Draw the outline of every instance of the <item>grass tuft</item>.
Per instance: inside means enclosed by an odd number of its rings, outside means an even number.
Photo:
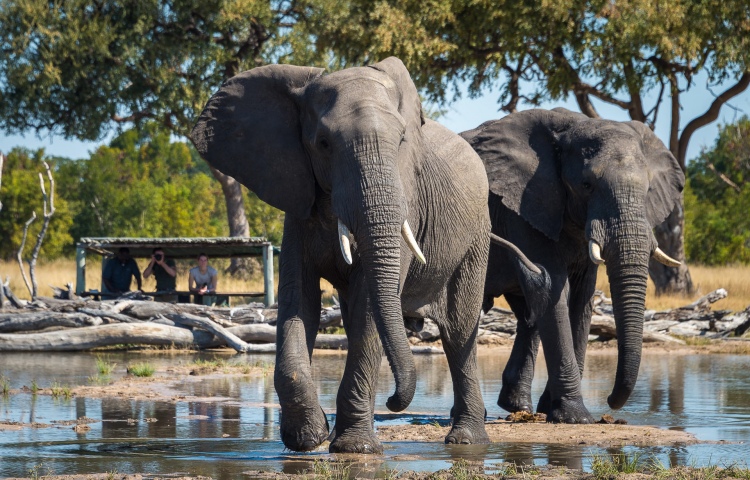
[[[117,364],[109,361],[109,357],[100,355],[96,355],[96,363],[98,374],[102,376],[110,376],[114,370]]]
[[[10,383],[9,379],[5,376],[4,375],[0,375],[0,395],[1,393],[4,397],[5,396],[9,395],[10,391]]]
[[[155,372],[155,367],[147,362],[139,362],[128,367],[127,370],[128,373],[137,377],[151,377]]]
[[[351,463],[338,462],[327,460],[315,460],[312,469],[312,473],[315,479],[320,480],[347,480],[350,478],[351,468]]]
[[[591,465],[592,472],[597,479],[608,479],[615,478],[620,474],[640,473],[639,465],[640,457],[638,453],[631,455],[624,454],[600,455],[594,455]]]

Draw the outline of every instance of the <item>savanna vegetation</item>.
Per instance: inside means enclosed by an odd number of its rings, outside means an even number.
[[[652,2],[564,1],[489,2],[361,0],[201,0],[189,2],[158,0],[78,0],[54,4],[41,0],[0,0],[0,122],[0,129],[10,133],[40,133],[94,141],[116,131],[118,136],[83,159],[50,158],[42,151],[10,150],[3,173],[0,258],[11,259],[18,247],[24,222],[41,206],[38,178],[42,159],[52,164],[57,185],[56,210],[41,252],[41,263],[72,256],[74,240],[84,236],[120,236],[262,235],[279,244],[283,215],[260,201],[231,179],[208,167],[183,140],[208,97],[225,80],[243,70],[278,62],[315,65],[333,69],[366,64],[395,54],[405,62],[434,113],[462,94],[491,96],[506,113],[572,96],[583,113],[598,118],[597,105],[608,104],[624,109],[630,118],[654,125],[659,117],[668,116],[671,127],[665,142],[688,173],[684,210],[679,209],[655,232],[663,249],[673,257],[704,265],[746,264],[749,260],[746,226],[747,120],[723,127],[716,145],[691,162],[685,155],[694,131],[716,120],[721,108],[750,85],[750,7],[745,0]],[[711,289],[693,271],[652,269],[655,293]],[[702,114],[684,119],[681,108],[687,95],[703,88],[714,96]],[[30,239],[42,225],[31,225]]]

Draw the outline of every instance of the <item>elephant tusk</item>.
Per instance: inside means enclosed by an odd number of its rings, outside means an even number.
[[[409,248],[415,256],[422,264],[426,264],[426,260],[420,248],[417,243],[409,226],[407,221],[405,220],[402,226],[401,231],[402,236],[406,242]]]
[[[348,265],[352,265],[352,259],[350,243],[350,232],[348,228],[338,219],[338,229],[340,248],[344,259]]]
[[[589,240],[589,256],[592,262],[598,265],[605,263],[601,256],[601,249],[598,243],[593,240]]]
[[[652,256],[655,260],[669,267],[678,267],[682,265],[681,262],[674,259],[665,254],[658,246],[653,253]]]

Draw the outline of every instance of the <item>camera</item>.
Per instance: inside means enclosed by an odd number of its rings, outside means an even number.
[[[163,254],[155,254],[154,257],[156,261],[162,261],[163,257]]]

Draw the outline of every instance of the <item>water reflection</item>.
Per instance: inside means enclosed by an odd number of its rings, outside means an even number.
[[[55,400],[48,396],[14,395],[0,400],[0,420],[49,423],[55,420],[72,420],[84,416],[98,420],[87,433],[76,433],[70,426],[0,432],[0,455],[5,476],[22,475],[41,462],[54,473],[129,472],[187,472],[219,478],[235,478],[250,470],[270,470],[296,474],[308,470],[321,458],[351,461],[324,451],[301,454],[285,451],[278,437],[278,409],[271,373],[255,377],[196,377],[172,387],[185,400],[176,403],[134,400],[122,398]],[[750,437],[750,357],[725,355],[656,355],[644,352],[638,384],[625,409],[610,412],[605,401],[613,385],[617,356],[607,353],[589,354],[583,380],[584,399],[595,417],[607,412],[632,424],[650,424],[688,431],[705,440],[747,441]],[[556,445],[501,442],[485,446],[449,446],[431,443],[397,442],[386,444],[386,455],[352,463],[349,472],[365,478],[384,477],[387,470],[434,470],[449,467],[452,460],[463,458],[484,462],[488,468],[502,461],[523,465],[554,464],[576,469],[588,468],[593,454],[636,452],[644,458],[655,457],[665,465],[710,464],[745,460],[748,444],[718,444],[672,447],[599,449],[583,445]],[[417,356],[415,360],[419,374],[415,400],[404,415],[386,411],[384,402],[393,389],[393,380],[386,361],[382,365],[376,399],[376,425],[438,422],[447,425],[453,394],[444,356]],[[96,371],[96,356],[87,354],[3,354],[0,370],[16,389],[35,381],[39,386],[84,384]],[[328,353],[315,356],[313,367],[321,403],[333,425],[336,393],[346,357]],[[507,414],[495,404],[507,356],[482,352],[478,358],[481,387],[490,419]],[[182,356],[149,356],[148,361],[160,365],[187,364],[202,355]],[[531,392],[537,400],[546,382],[546,369],[540,357]],[[118,352],[109,359],[118,365],[113,376],[123,375],[126,364],[143,358]],[[252,363],[273,360],[269,356],[242,356],[231,360]]]

